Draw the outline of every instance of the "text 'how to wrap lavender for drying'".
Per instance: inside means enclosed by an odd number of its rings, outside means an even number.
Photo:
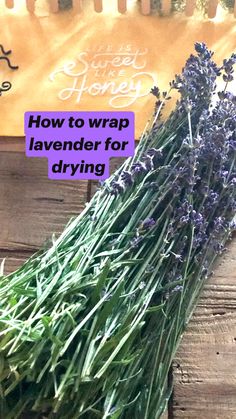
[[[48,158],[48,177],[51,179],[62,179],[67,180],[72,179],[103,180],[109,178],[109,163],[111,157],[128,157],[134,155],[135,141],[134,112],[25,112],[26,157],[44,157]]]

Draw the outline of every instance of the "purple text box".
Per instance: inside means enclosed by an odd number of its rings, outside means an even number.
[[[49,165],[49,177],[52,179],[106,179],[109,175],[109,159],[112,157],[128,157],[134,154],[135,143],[134,112],[25,112],[26,153],[27,157],[47,157]],[[105,168],[101,169],[104,164]]]

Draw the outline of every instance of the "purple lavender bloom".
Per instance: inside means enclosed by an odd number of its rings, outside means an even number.
[[[133,173],[142,173],[146,172],[146,166],[141,162],[136,162],[138,163],[134,163],[131,168],[131,169]]]
[[[189,215],[188,214],[186,215],[181,217],[180,220],[180,225],[183,225],[181,226],[188,224],[188,223],[190,219]]]
[[[206,232],[201,230],[196,232],[195,233],[193,239],[193,247],[196,248],[200,246],[203,246],[206,242],[208,238],[208,236]]]
[[[139,237],[134,237],[130,242],[130,247],[133,249],[137,248],[143,240],[143,237],[141,236],[137,236]]]
[[[141,224],[142,228],[146,230],[150,229],[152,227],[156,224],[155,220],[152,218],[148,218],[144,220]]]
[[[183,286],[182,285],[178,285],[176,286],[171,290],[171,294],[178,292],[182,292],[183,290]]]
[[[195,227],[199,228],[203,226],[204,222],[204,220],[202,214],[193,210],[191,216],[192,219],[195,226]]]
[[[175,80],[171,85],[181,93],[181,99],[179,102],[179,107],[181,112],[186,112],[186,107],[191,107],[191,113],[195,110],[199,111],[193,116],[192,122],[197,122],[203,111],[208,108],[211,97],[216,85],[216,79],[220,72],[220,70],[212,60],[211,60],[213,53],[207,49],[206,45],[202,43],[196,43],[195,48],[198,54],[197,56],[191,55],[187,61],[181,76],[176,76]]]
[[[228,176],[229,175],[229,171],[227,170],[221,170],[219,173],[220,177],[221,177],[225,180]]]
[[[183,210],[189,213],[190,212],[192,211],[193,207],[188,200],[184,200],[183,204],[182,205]]]
[[[158,149],[152,148],[148,150],[146,154],[147,156],[152,157],[162,157],[163,153],[161,149]]]
[[[223,62],[223,67],[225,68],[229,68],[227,67],[231,68],[235,63],[236,65],[236,53],[233,53],[229,59],[224,59]]]
[[[207,277],[208,275],[208,269],[204,264],[201,271],[202,276]]]
[[[121,178],[125,185],[130,186],[133,184],[133,180],[132,173],[131,173],[127,171],[123,171],[121,175]]]
[[[156,86],[155,86],[152,88],[151,89],[150,93],[153,94],[158,100],[160,97],[160,89]]]
[[[218,92],[218,96],[220,100],[222,100],[226,99],[230,100],[234,102],[235,101],[235,97],[231,92],[225,91],[220,91],[222,92]]]
[[[125,188],[124,189],[124,184],[118,181],[112,181],[111,184],[111,190],[110,192],[111,194],[116,196],[124,192]]]
[[[202,43],[198,42],[196,43],[195,44],[195,49],[199,56],[205,59],[210,60],[213,55],[213,52],[209,51],[205,43]]]
[[[214,233],[218,233],[222,231],[225,227],[225,219],[221,217],[217,217],[216,219],[215,217],[214,224]]]
[[[223,61],[223,65],[222,67],[224,71],[223,78],[223,80],[227,83],[233,81],[234,77],[234,69],[233,67],[236,62],[236,54],[232,54],[230,58],[228,59],[224,59]]]
[[[180,195],[182,189],[181,185],[177,182],[174,182],[172,185],[172,192],[174,196],[179,196],[179,193]]]
[[[224,245],[221,243],[217,243],[214,245],[214,249],[217,253],[221,254],[225,249]]]
[[[215,192],[211,189],[208,194],[208,201],[210,205],[214,205],[216,202],[217,204],[217,202],[219,198],[219,194],[216,192]]]
[[[148,155],[146,155],[143,160],[143,162],[147,171],[153,170],[154,168],[153,157],[152,157]]]

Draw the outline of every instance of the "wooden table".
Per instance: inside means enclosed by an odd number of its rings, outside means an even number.
[[[170,375],[170,380],[174,379],[174,390],[166,417],[170,418],[205,419],[236,419],[236,242],[234,241],[228,245],[228,250],[220,259],[218,265],[213,276],[206,284],[202,295],[175,359]],[[29,159],[22,153],[24,146],[22,139],[13,139],[9,142],[2,138],[0,142],[0,194],[1,198],[0,207],[1,230],[0,239],[0,258],[6,258],[5,267],[5,272],[10,272],[15,269],[44,243],[54,233],[59,234],[71,216],[79,213],[95,191],[96,183],[88,181],[52,181],[47,179],[47,159]],[[113,168],[118,164],[116,160],[112,164]]]

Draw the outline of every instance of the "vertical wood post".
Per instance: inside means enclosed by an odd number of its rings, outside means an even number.
[[[6,7],[10,9],[14,7],[14,0],[5,0],[5,3]]]
[[[50,0],[50,10],[53,14],[54,13],[58,12],[59,7],[58,0]]]
[[[121,13],[125,13],[127,10],[127,4],[126,0],[118,0],[118,11]]]
[[[215,17],[216,15],[218,3],[218,0],[209,0],[208,3],[208,9],[207,11],[209,19],[211,19]]]
[[[141,0],[141,8],[142,14],[146,15],[150,14],[151,10],[151,0]]]
[[[26,4],[27,10],[31,13],[33,13],[35,9],[35,0],[26,0]]]
[[[185,14],[187,17],[191,17],[193,15],[196,4],[196,0],[186,0],[185,13]]]
[[[80,0],[73,0],[73,8],[75,12],[81,13],[82,11],[82,1]]]
[[[164,16],[168,16],[170,14],[171,10],[171,0],[162,0],[161,9],[162,13]]]
[[[98,13],[102,12],[103,8],[102,0],[94,0],[94,8],[97,13]]]

